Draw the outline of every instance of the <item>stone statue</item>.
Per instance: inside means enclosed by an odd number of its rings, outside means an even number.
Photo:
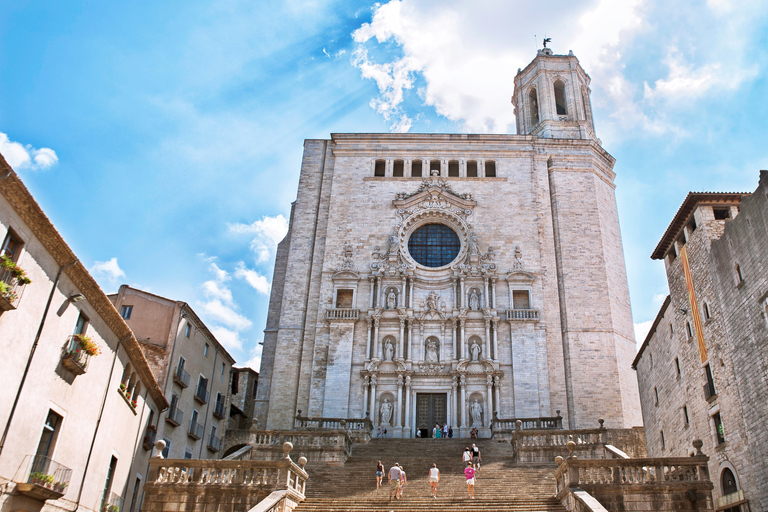
[[[387,296],[387,309],[396,309],[397,304],[396,295],[394,291],[390,290]]]
[[[514,258],[513,269],[516,270],[520,270],[524,268],[524,264],[522,258],[522,252],[519,246],[516,246],[514,252]]]
[[[480,308],[480,304],[479,297],[475,290],[473,289],[470,295],[469,300],[469,308],[472,310],[479,310]]]
[[[434,292],[430,292],[426,299],[426,305],[428,310],[430,311],[437,310],[437,299],[440,297]]]
[[[432,338],[427,341],[426,348],[426,362],[436,363],[439,361],[438,350],[438,342]]]
[[[479,248],[476,235],[472,235],[470,238],[469,243],[469,254],[472,255],[479,255]]]
[[[386,397],[381,405],[380,410],[381,421],[381,425],[389,426],[392,415],[392,405]]]
[[[479,357],[480,355],[481,349],[478,342],[474,341],[470,347],[471,361],[479,361]]]
[[[385,360],[388,361],[392,361],[394,352],[394,349],[393,344],[391,340],[387,340],[385,344],[385,349],[384,347],[385,355]]]
[[[475,398],[470,405],[469,410],[472,420],[472,427],[482,427],[482,417],[483,409],[482,404],[479,403],[478,399]]]
[[[399,241],[396,235],[391,235],[389,238],[389,245],[388,249],[387,254],[394,255],[398,254],[399,250]]]

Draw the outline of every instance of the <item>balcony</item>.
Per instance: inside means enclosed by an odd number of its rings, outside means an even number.
[[[120,512],[123,504],[123,500],[121,496],[120,496],[115,493],[111,493],[109,499],[101,502],[100,512]]]
[[[221,401],[217,401],[214,409],[213,414],[216,418],[220,419],[224,419],[225,415],[225,409],[223,400]]]
[[[145,450],[151,450],[154,446],[156,438],[157,428],[153,425],[149,425],[145,434],[142,445]]]
[[[208,450],[213,451],[211,452],[216,452],[220,451],[221,447],[221,438],[216,437],[213,433],[212,433],[209,438],[207,446]]]
[[[716,396],[716,392],[714,387],[714,383],[710,381],[703,385],[705,399],[708,400]]]
[[[25,286],[31,282],[24,271],[5,255],[0,258],[0,311],[4,311],[13,310],[17,308],[24,290]]]
[[[69,337],[67,345],[67,349],[65,353],[62,357],[62,365],[76,375],[83,375],[87,370],[90,355],[79,341],[75,335]]]
[[[180,426],[182,421],[183,415],[183,411],[179,410],[177,406],[173,405],[170,409],[165,418],[167,422],[175,426]]]
[[[539,322],[539,310],[535,309],[514,309],[510,310],[506,310],[506,321],[530,321]]]
[[[192,438],[198,440],[202,438],[203,432],[203,425],[194,420],[192,420],[189,427],[188,432],[188,436]]]
[[[326,320],[343,320],[354,321],[358,320],[359,314],[359,310],[350,308],[327,308],[326,311]]]
[[[52,460],[51,458],[39,455],[27,455],[14,480],[17,484],[17,492],[42,501],[61,498],[65,494],[71,478],[72,470]]]
[[[178,384],[181,388],[187,388],[189,385],[190,377],[189,373],[185,371],[183,367],[179,366],[174,373],[173,378],[174,382]]]
[[[202,385],[198,385],[194,396],[195,400],[202,404],[207,404],[209,400],[210,394],[206,387]]]

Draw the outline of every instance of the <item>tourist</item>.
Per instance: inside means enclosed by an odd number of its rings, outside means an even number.
[[[377,487],[375,488],[379,489],[381,486],[383,476],[384,468],[382,462],[379,460],[377,464],[376,473],[376,479]]]
[[[378,427],[377,434],[377,438],[381,438],[382,436],[382,427]]]
[[[474,444],[472,444],[472,461],[476,469],[479,469],[480,466],[481,456],[479,448]]]
[[[443,428],[443,438],[448,438],[448,427],[447,423],[444,423]]]
[[[475,473],[475,469],[472,466],[472,462],[467,462],[467,466],[464,470],[465,475],[467,484],[467,489],[469,498],[474,498]]]
[[[399,499],[399,494],[401,487],[400,473],[402,473],[397,462],[391,468],[388,473],[388,482],[390,486],[390,501],[392,500],[393,490],[395,494],[395,499]]]
[[[453,431],[452,426],[449,426],[448,429],[448,436],[449,438],[453,438]]]
[[[467,465],[466,464],[471,462],[472,457],[470,448],[469,447],[465,447],[465,451],[463,453],[462,457],[462,461],[463,465]]]
[[[401,483],[401,486],[399,492],[399,496],[402,497],[404,492],[404,489],[407,484],[407,481],[406,474],[403,468],[398,463],[398,468],[400,469],[401,473],[400,479]]]
[[[422,436],[421,429],[417,429],[416,433],[416,437],[421,438]]]
[[[437,486],[439,482],[439,471],[436,465],[437,464],[433,464],[431,469],[429,471],[428,478],[431,488],[431,493],[432,497],[436,499],[436,494]]]
[[[473,427],[470,432],[470,438],[478,439],[478,429],[475,427]]]
[[[436,425],[434,430],[435,432],[435,438],[440,439],[442,436],[442,430],[438,423]]]

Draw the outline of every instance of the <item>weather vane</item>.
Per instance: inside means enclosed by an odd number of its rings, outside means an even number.
[[[551,38],[544,38],[543,41],[543,47],[546,48],[547,48],[547,43],[551,42]]]

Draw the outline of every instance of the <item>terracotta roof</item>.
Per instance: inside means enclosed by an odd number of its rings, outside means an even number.
[[[164,411],[169,405],[152,373],[137,341],[132,332],[108,298],[47,217],[24,184],[8,164],[0,154],[0,175],[9,174],[4,179],[0,179],[0,193],[5,198],[60,267],[76,263],[63,271],[106,324],[121,342],[141,379],[146,384],[150,394],[159,408]]]
[[[747,192],[689,192],[682,204],[675,215],[651,256],[652,259],[663,259],[682,230],[698,205],[702,204],[719,205],[725,205],[740,204],[742,197],[751,194]]]
[[[671,303],[671,299],[670,295],[667,295],[651,327],[648,332],[644,341],[637,353],[635,358],[631,366],[634,370],[651,338],[655,332],[669,305]]]

